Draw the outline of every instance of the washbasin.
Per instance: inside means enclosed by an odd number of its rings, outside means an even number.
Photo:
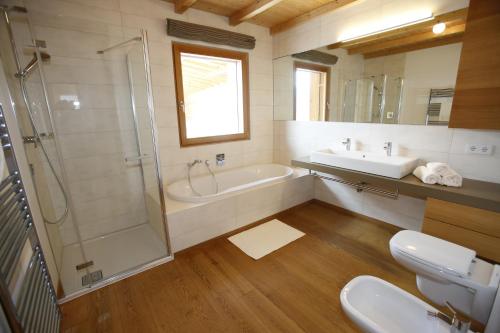
[[[370,333],[451,333],[451,328],[449,324],[442,320],[428,313],[437,314],[438,310],[425,302],[392,284],[373,276],[358,276],[349,282],[342,290],[340,296],[342,308],[345,313],[363,332]],[[473,333],[469,329],[467,333]]]
[[[371,153],[360,151],[344,151],[327,149],[312,152],[310,158],[311,162],[317,163],[364,172],[387,177],[399,179],[411,173],[417,165],[418,160],[417,158],[398,156],[388,156],[380,154]]]

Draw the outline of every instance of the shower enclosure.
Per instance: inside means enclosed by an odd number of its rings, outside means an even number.
[[[158,151],[150,73],[147,33],[141,30],[133,37],[117,36],[99,39],[98,43],[88,43],[78,49],[79,53],[68,56],[68,52],[77,52],[37,39],[37,27],[31,25],[29,7],[5,7],[0,29],[1,63],[5,70],[10,91],[15,104],[19,127],[24,137],[26,154],[31,168],[36,190],[65,296],[70,296],[92,287],[101,285],[147,267],[171,259]]]
[[[345,81],[344,88],[344,96],[342,117],[342,121],[347,122],[380,123],[399,123],[401,107],[401,101],[403,90],[403,79],[399,77],[390,77],[384,74],[379,75],[374,75]]]

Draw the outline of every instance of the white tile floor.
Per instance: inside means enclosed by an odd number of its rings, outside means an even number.
[[[142,225],[84,242],[83,245],[87,260],[92,260],[95,264],[88,269],[92,272],[101,269],[105,279],[115,274],[129,270],[135,267],[167,255],[166,246],[148,223]],[[83,288],[81,277],[86,274],[86,270],[77,271],[75,266],[83,262],[82,252],[79,244],[74,244],[65,247],[63,253],[62,268],[60,274],[65,295],[69,295]]]

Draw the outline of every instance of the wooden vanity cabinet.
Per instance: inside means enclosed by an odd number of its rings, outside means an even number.
[[[500,0],[471,0],[469,6],[457,79],[450,118],[449,127],[454,128],[483,129],[500,129]]]
[[[476,251],[479,256],[496,262],[500,262],[500,213],[467,206],[436,199],[428,198],[427,200],[422,232],[458,244]]]

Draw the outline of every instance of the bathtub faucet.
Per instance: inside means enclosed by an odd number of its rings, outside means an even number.
[[[203,161],[199,159],[195,159],[193,162],[189,163],[187,163],[189,168],[190,168],[196,165],[197,164],[203,163]]]
[[[214,185],[214,193],[212,194],[217,194],[219,191],[219,185],[216,177],[210,166],[209,160],[207,160],[203,161],[199,159],[195,159],[192,163],[187,163],[188,169],[187,173],[188,183],[193,193],[197,196],[202,196],[202,194],[195,189],[191,178],[191,168],[197,164],[205,164],[206,167],[213,179]]]

